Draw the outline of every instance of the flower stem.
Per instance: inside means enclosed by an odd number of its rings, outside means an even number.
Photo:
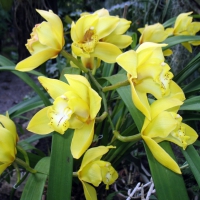
[[[29,166],[27,163],[22,160],[18,158],[15,158],[14,164],[15,163],[21,165],[23,167],[28,171],[32,173],[36,173],[37,171]]]
[[[88,74],[90,78],[95,85],[99,91],[99,93],[102,98],[103,103],[105,112],[109,113],[108,110],[108,108],[105,94],[102,92],[102,87],[97,81],[90,71],[89,72]],[[108,119],[108,120],[111,126],[112,130],[115,130],[114,125],[111,119],[109,114],[107,115]]]
[[[23,154],[25,161],[27,164],[27,165],[31,164],[29,163],[29,159],[27,153],[22,147],[17,144],[16,149],[17,147],[17,150]]]
[[[86,73],[88,72],[88,69],[83,66],[81,62],[79,62],[79,60],[74,57],[70,54],[64,50],[63,49],[60,53],[66,58],[71,61],[78,67],[83,71]]]
[[[140,140],[141,138],[141,134],[140,133],[135,135],[129,136],[121,136],[119,132],[115,130],[114,129],[113,133],[115,137],[119,140],[123,142],[134,142],[135,140],[135,142]]]
[[[107,86],[103,88],[102,89],[103,92],[108,92],[106,91],[114,90],[120,87],[129,85],[129,81],[127,79],[126,81],[120,82],[116,84],[109,86]]]
[[[101,116],[97,117],[96,116],[95,122],[100,123],[98,122],[102,122],[108,115],[108,113],[107,112],[103,112]]]

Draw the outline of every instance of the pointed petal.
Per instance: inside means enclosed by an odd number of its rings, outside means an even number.
[[[61,44],[59,42],[56,37],[57,36],[53,34],[53,32],[52,28],[48,22],[42,22],[37,28],[36,30],[39,40],[40,43],[51,48],[57,50],[55,51],[60,51],[62,48]]]
[[[157,137],[165,138],[166,137],[175,129],[176,129],[178,123],[176,119],[174,119],[172,115],[169,112],[165,111],[161,113],[151,121],[142,133],[142,135],[144,135],[152,138]]]
[[[53,33],[56,35],[57,39],[57,40],[60,44],[61,48],[62,47],[64,46],[63,29],[63,25],[61,20],[58,16],[58,15],[55,14],[51,11],[47,12],[49,11],[40,10],[36,9],[37,12],[45,19],[46,19],[53,29]]]
[[[140,110],[149,120],[151,119],[150,110],[150,106],[147,98],[146,93],[141,92],[136,89],[133,82],[132,83],[131,78],[129,81],[131,86],[132,100],[138,110]]]
[[[112,34],[121,35],[125,33],[130,26],[131,22],[132,21],[129,21],[123,18],[120,18],[120,20],[117,26],[113,32],[112,33]]]
[[[116,57],[120,55],[122,53],[120,49],[116,46],[112,44],[104,42],[98,42],[93,53],[91,55],[94,57],[96,57],[108,63],[112,63],[116,62]]]
[[[91,86],[90,85],[86,78],[80,75],[75,75],[65,74],[65,77],[70,85],[70,86],[80,97],[81,98],[86,102],[89,102],[89,96],[88,91]]]
[[[155,141],[148,137],[144,136],[143,137],[143,138],[145,142],[148,146],[149,148],[156,160],[164,166],[168,168],[176,173],[181,174],[180,168],[179,167],[177,163],[171,158],[167,152],[158,145]]]
[[[192,49],[191,45],[187,42],[183,42],[185,43],[180,43],[191,53],[192,53]]]
[[[39,80],[41,84],[49,94],[54,100],[58,97],[64,94],[69,91],[73,91],[73,89],[67,84],[59,80],[55,79],[48,78],[41,76],[37,78],[39,79],[37,80]]]
[[[101,107],[101,98],[96,91],[91,88],[89,88],[89,94],[90,104],[89,102],[90,110],[90,118],[93,119],[95,118]]]
[[[91,145],[94,134],[94,125],[95,121],[94,120],[89,123],[85,123],[82,128],[78,129],[75,129],[74,134],[71,145],[71,149],[72,155],[74,158],[79,159],[83,154],[89,147]]]
[[[95,188],[93,187],[89,184],[83,181],[81,181],[83,185],[84,193],[86,200],[97,200],[97,196]]]
[[[18,137],[16,128],[15,124],[9,117],[2,115],[0,115],[0,126],[1,128],[1,123],[4,127],[5,128],[11,132],[13,137],[15,141],[18,141]]]
[[[171,79],[170,84],[170,93],[169,97],[171,97],[179,99],[180,101],[184,101],[185,100],[185,96],[183,91],[179,85],[173,81]]]
[[[98,187],[102,180],[101,167],[100,169],[99,165],[94,162],[92,162],[90,163],[83,168],[82,169],[79,174],[80,174],[79,178],[83,181],[90,183],[97,187]]]
[[[137,78],[137,64],[138,66],[137,59],[137,53],[135,51],[131,50],[128,51],[120,55],[116,58],[116,62],[130,74],[132,75],[132,78]]]
[[[54,57],[59,53],[53,49],[49,48],[46,49],[41,51],[34,54],[27,58],[23,60],[17,64],[15,69],[19,71],[29,71],[34,69],[39,66],[45,62],[49,59],[53,58]]]
[[[165,50],[163,52],[164,56],[169,56],[173,54],[173,51],[170,49]]]
[[[87,165],[91,162],[93,161],[100,160],[102,156],[108,152],[110,148],[116,148],[112,146],[99,146],[97,147],[96,147],[88,149],[84,155],[80,169],[81,170]]]
[[[197,140],[198,136],[197,132],[191,127],[184,123],[183,123],[180,125],[185,127],[185,131],[186,135],[190,137],[188,141],[187,142],[188,145],[192,144]]]
[[[116,35],[112,34],[102,40],[105,42],[107,42],[112,44],[120,48],[121,49],[128,47],[132,42],[132,38],[130,36],[126,35]]]
[[[111,16],[107,16],[109,17],[100,17],[97,25],[95,31],[96,29],[96,35],[97,33],[98,37],[99,40],[107,36],[112,33],[115,28],[117,27],[119,20],[119,18],[117,17]]]
[[[161,99],[154,101],[151,105],[151,115],[153,120],[159,113],[160,113],[167,110],[177,106],[179,106],[183,104],[183,102],[176,98],[161,98]]]
[[[48,134],[52,132],[53,131],[55,131],[48,125],[50,121],[50,119],[48,117],[48,111],[51,106],[47,106],[49,107],[46,107],[41,110],[35,114],[29,123],[27,129],[28,130],[34,133],[43,135],[44,134]]]
[[[87,31],[91,28],[94,28],[95,29],[97,25],[99,19],[98,14],[94,14],[90,15],[87,15],[83,16],[76,22],[75,27],[76,34],[77,38],[74,37],[74,39],[77,39],[76,42],[82,42],[84,40],[84,36],[86,32]]]

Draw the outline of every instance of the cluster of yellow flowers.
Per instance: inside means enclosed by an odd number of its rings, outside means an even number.
[[[141,44],[145,42],[153,42],[158,43],[162,42],[168,37],[173,35],[175,36],[179,36],[183,35],[188,36],[192,36],[196,35],[196,33],[200,31],[200,22],[192,22],[192,18],[193,19],[190,15],[193,13],[191,12],[187,12],[189,13],[183,13],[181,14],[177,17],[173,28],[169,28],[165,29],[163,25],[159,23],[157,23],[153,25],[147,25],[143,28],[139,28],[138,31],[142,34],[140,38],[139,43]],[[181,44],[190,52],[192,52],[192,48],[191,45],[195,46],[200,45],[200,41],[192,41],[188,42],[185,42]],[[166,50],[168,51],[164,52],[166,56],[172,54],[172,51]]]
[[[192,18],[187,15],[192,13],[186,13],[179,15],[175,23],[174,28],[166,29],[159,23],[154,25],[148,26],[138,30],[142,33],[139,43],[141,44],[136,51],[132,50],[122,53],[121,49],[128,47],[132,42],[132,38],[124,34],[130,26],[131,21],[114,16],[110,16],[108,10],[102,9],[92,14],[84,13],[76,23],[73,22],[71,28],[71,37],[73,41],[71,46],[74,57],[80,57],[85,68],[91,69],[99,67],[101,60],[108,63],[113,63],[117,62],[121,67],[127,71],[127,77],[131,87],[132,96],[132,100],[136,107],[144,114],[145,118],[141,132],[141,136],[158,162],[177,173],[181,173],[178,164],[157,144],[164,140],[170,141],[184,148],[191,144],[197,139],[197,133],[190,127],[182,122],[181,116],[177,113],[185,98],[183,91],[172,79],[173,75],[168,64],[164,62],[164,57],[162,48],[168,44],[156,44],[163,41],[170,35],[195,35],[200,29],[200,23],[192,22]],[[73,75],[65,74],[68,84],[61,81],[44,77],[39,77],[39,81],[49,94],[53,100],[53,105],[44,108],[37,113],[31,120],[28,126],[28,130],[38,134],[46,134],[55,131],[63,135],[67,129],[70,128],[75,130],[71,145],[71,151],[74,158],[78,159],[85,153],[81,166],[77,174],[83,185],[85,195],[87,199],[96,199],[96,194],[95,190],[89,183],[98,186],[102,180],[106,184],[106,188],[116,180],[118,176],[117,173],[110,163],[100,160],[101,158],[112,146],[105,147],[101,146],[87,150],[90,146],[94,136],[94,131],[95,119],[101,107],[101,98],[97,92],[91,88],[90,84],[86,78],[80,75]],[[20,71],[30,71],[49,59],[55,58],[62,49],[64,45],[63,27],[60,18],[51,11],[36,10],[40,15],[47,20],[35,26],[26,46],[31,54],[31,56],[17,64],[16,69]],[[3,116],[0,116],[0,126],[2,137],[0,141],[0,147],[5,153],[0,155],[0,173],[13,162],[16,152],[15,146],[17,139],[17,134],[12,123],[12,131],[9,130]],[[199,45],[200,42],[192,42],[182,44],[191,52],[191,45]],[[151,94],[156,100],[150,105],[147,94]],[[7,151],[7,144],[12,147],[13,152]],[[8,139],[6,133],[10,135]]]

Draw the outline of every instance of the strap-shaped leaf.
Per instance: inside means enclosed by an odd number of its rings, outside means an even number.
[[[190,98],[185,100],[184,103],[180,108],[180,110],[189,110],[200,111],[200,96],[194,96],[196,97],[192,97]]]
[[[21,195],[21,200],[41,200],[46,180],[48,176],[50,160],[50,157],[45,157],[40,160],[35,167],[35,168],[38,172],[38,173],[30,175],[23,190],[22,197]]]
[[[53,137],[51,155],[51,161],[50,166],[49,177],[47,195],[47,200],[58,200],[71,199],[72,176],[73,174],[73,158],[71,154],[70,145],[71,147],[71,142],[74,130],[70,129],[69,129],[62,135],[57,133],[53,133]]]
[[[182,152],[186,159],[196,180],[198,184],[199,188],[200,186],[200,157],[196,150],[195,149],[193,145],[189,145],[186,149],[187,150],[182,150]]]

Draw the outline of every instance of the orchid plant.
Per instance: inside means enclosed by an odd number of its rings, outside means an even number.
[[[27,180],[21,199],[25,200],[30,199],[38,200],[42,198],[45,182],[47,186],[47,200],[55,200],[71,199],[71,193],[74,182],[80,182],[86,200],[106,199],[100,194],[101,182],[107,191],[110,185],[116,184],[126,155],[136,150],[139,152],[142,146],[149,164],[150,170],[155,186],[157,198],[162,200],[189,199],[182,175],[183,168],[176,159],[169,144],[173,143],[182,149],[182,153],[198,184],[200,187],[200,159],[193,145],[198,144],[198,134],[194,127],[186,122],[200,119],[199,114],[191,115],[184,121],[184,110],[199,111],[199,97],[196,92],[200,90],[199,78],[195,83],[185,84],[182,77],[194,71],[200,58],[200,53],[177,75],[173,74],[170,67],[165,58],[173,53],[170,48],[174,45],[181,43],[188,51],[192,52],[191,45],[196,46],[200,44],[200,36],[195,35],[200,29],[200,22],[193,22],[192,12],[180,14],[177,18],[166,22],[168,28],[159,23],[148,25],[137,30],[141,33],[138,43],[135,47],[131,46],[134,37],[126,34],[132,21],[116,16],[111,16],[107,9],[100,9],[93,13],[83,13],[77,21],[71,23],[71,52],[67,52],[64,47],[68,41],[64,39],[64,30],[61,18],[50,10],[46,11],[37,9],[36,11],[46,20],[34,27],[26,46],[31,55],[20,62],[15,67],[6,67],[13,64],[4,57],[4,66],[0,67],[0,70],[11,70],[33,88],[38,95],[38,106],[29,108],[22,102],[23,109],[20,113],[17,106],[9,111],[6,115],[0,115],[0,174],[4,175],[14,167],[18,173],[17,185],[24,181],[24,177],[20,177],[20,168],[25,169],[27,173],[32,173]],[[28,152],[24,144],[30,143],[28,139],[20,141],[18,136],[16,127],[12,119],[17,116],[16,109],[20,115],[37,107],[40,108],[30,120],[27,129],[34,134],[32,141],[45,137],[52,137],[51,152],[49,156],[41,155],[34,160],[33,153]],[[66,67],[61,71],[58,79],[49,78],[35,69],[48,60],[56,58],[60,53],[66,60]],[[29,77],[26,72],[36,75],[42,87],[36,85]],[[29,105],[32,100],[28,100]],[[34,189],[35,193],[30,192]]]

